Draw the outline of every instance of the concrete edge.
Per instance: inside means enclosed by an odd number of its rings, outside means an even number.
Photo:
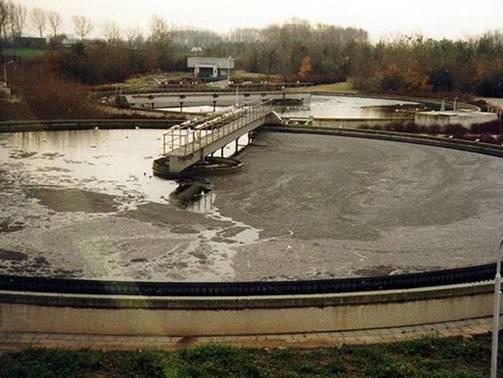
[[[447,148],[499,157],[503,157],[503,148],[497,145],[454,139],[445,139],[437,137],[419,134],[369,130],[365,129],[354,129],[338,128],[318,126],[314,127],[296,126],[272,126],[266,125],[261,129],[265,131],[306,134],[327,135],[349,137],[384,140],[425,145]]]
[[[0,291],[0,303],[20,304],[57,307],[120,309],[166,309],[189,310],[228,310],[294,308],[313,307],[320,308],[338,306],[355,306],[388,303],[397,303],[413,301],[438,300],[456,297],[489,294],[493,292],[493,285],[488,282],[459,285],[412,289],[351,293],[304,295],[278,296],[226,297],[164,297],[89,295]]]
[[[0,350],[9,351],[16,351],[37,348],[49,349],[60,348],[75,350],[125,351],[152,350],[171,351],[208,345],[216,345],[251,348],[282,348],[287,347],[305,349],[359,345],[387,344],[434,337],[457,337],[470,338],[477,335],[483,335],[490,332],[493,318],[475,318],[466,320],[434,324],[426,324],[404,327],[382,328],[370,330],[339,331],[333,332],[316,332],[280,334],[222,336],[213,337],[201,336],[182,337],[136,336],[113,336],[90,334],[72,334],[22,333],[0,332]]]

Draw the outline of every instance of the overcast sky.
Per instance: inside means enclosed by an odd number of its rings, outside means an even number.
[[[503,30],[503,0],[418,0],[413,2],[409,0],[252,0],[245,1],[229,0],[92,0],[13,0],[30,8],[38,7],[48,10],[58,11],[65,19],[64,29],[69,35],[73,33],[72,15],[82,15],[92,18],[96,25],[95,34],[99,35],[102,25],[108,21],[116,21],[122,28],[139,26],[146,32],[152,15],[162,16],[168,23],[184,26],[192,26],[224,32],[237,27],[262,27],[274,23],[280,23],[293,17],[306,19],[311,21],[346,26],[360,27],[368,30],[373,41],[399,33],[420,33],[428,37],[441,38],[463,38],[477,35],[489,30]]]

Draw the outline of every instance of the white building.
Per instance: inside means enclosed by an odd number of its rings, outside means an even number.
[[[7,97],[11,95],[11,90],[8,86],[4,81],[0,81],[0,97],[2,97],[7,96]]]
[[[234,69],[235,65],[233,58],[220,58],[198,57],[189,57],[187,63],[188,68],[194,69],[194,75],[197,77],[209,77],[213,78],[222,77],[227,77],[232,69]]]

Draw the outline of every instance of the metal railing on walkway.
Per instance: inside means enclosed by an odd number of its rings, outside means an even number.
[[[273,103],[271,99],[270,101],[256,103],[240,107],[223,114],[216,116],[212,116],[207,119],[194,122],[188,122],[184,124],[175,126],[163,135],[163,155],[178,156],[187,156],[252,123],[264,117],[273,110]]]

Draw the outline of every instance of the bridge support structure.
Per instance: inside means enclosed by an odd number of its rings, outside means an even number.
[[[176,176],[218,150],[222,150],[229,144],[237,140],[242,136],[266,124],[281,124],[281,117],[273,110],[272,101],[267,101],[249,106],[244,106],[213,118],[203,123],[199,122],[195,125],[189,123],[179,127],[175,127],[163,135],[163,157],[154,162],[154,168],[161,168],[164,172],[163,176]]]

